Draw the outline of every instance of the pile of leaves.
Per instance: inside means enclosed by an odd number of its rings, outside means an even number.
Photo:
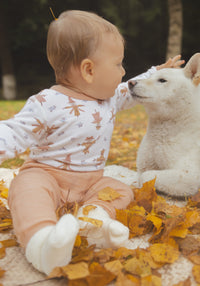
[[[135,200],[124,210],[116,210],[118,220],[128,227],[130,231],[130,238],[138,237],[142,235],[149,234],[150,247],[143,249],[139,248],[132,250],[123,247],[116,249],[109,248],[105,249],[97,250],[94,245],[88,246],[85,238],[78,236],[74,247],[72,260],[70,264],[66,266],[55,268],[48,278],[59,277],[66,277],[70,286],[94,286],[92,285],[100,286],[107,285],[112,281],[118,286],[127,285],[153,285],[158,286],[163,284],[158,270],[166,264],[173,264],[179,257],[182,254],[194,264],[192,272],[197,283],[200,283],[200,241],[191,234],[200,235],[200,193],[189,199],[185,207],[179,207],[175,205],[171,205],[163,198],[157,195],[154,185],[154,180],[144,184],[141,189],[133,189],[135,196]],[[105,194],[104,190],[100,191],[100,198],[103,200],[111,200],[117,198],[117,192],[112,189],[107,189]],[[71,212],[75,214],[77,211],[77,206],[66,206],[65,212]],[[91,220],[90,223],[92,223],[97,227],[101,227],[100,221]],[[189,277],[187,280],[176,285],[191,285]],[[87,208],[87,213],[91,210]]]
[[[73,251],[73,256],[69,265],[62,267],[58,267],[53,270],[48,279],[65,277],[69,286],[100,286],[107,285],[112,281],[116,286],[143,285],[153,285],[158,286],[163,284],[158,270],[166,264],[173,264],[179,257],[182,254],[194,264],[192,272],[197,283],[200,283],[200,240],[195,236],[200,234],[200,191],[188,200],[186,206],[182,207],[171,205],[163,198],[157,195],[154,185],[154,180],[144,184],[141,189],[133,189],[135,200],[124,210],[116,210],[116,218],[130,229],[130,238],[139,237],[148,233],[149,237],[150,246],[145,249],[138,248],[134,250],[123,247],[116,249],[107,248],[98,250],[94,245],[88,246],[86,238],[78,235],[76,241]],[[0,203],[0,232],[5,232],[12,229],[12,220],[9,212],[2,201]],[[99,192],[99,199],[106,201],[114,200],[121,195],[117,191],[107,187]],[[56,211],[59,217],[65,213],[76,214],[79,207],[77,203],[66,205]],[[18,245],[14,237],[8,240],[1,241],[0,254],[0,258],[3,258],[6,254],[5,248]],[[3,182],[0,182],[0,187],[1,197],[6,198],[8,191],[4,186]],[[102,221],[92,219],[88,221],[97,227],[101,227]],[[190,278],[176,285],[190,285]],[[95,206],[91,206],[83,211],[88,214]],[[5,269],[0,269],[0,276],[4,275]]]

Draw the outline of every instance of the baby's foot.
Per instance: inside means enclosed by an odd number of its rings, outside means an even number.
[[[56,225],[51,225],[43,228],[36,232],[33,236],[28,243],[26,250],[26,257],[29,262],[31,262],[36,269],[48,275],[55,267],[67,265],[71,261],[72,252],[76,237],[78,233],[79,229],[79,224],[76,218],[70,214],[66,214],[58,221]]]
[[[129,229],[121,223],[115,220],[110,219],[110,222],[109,220],[107,224],[106,222],[104,228],[105,236],[107,236],[108,241],[108,245],[110,245],[110,247],[114,247],[125,246],[125,243],[128,241],[129,237]]]
[[[80,234],[87,237],[87,238],[89,245],[94,244],[98,247],[117,247],[125,245],[125,244],[128,240],[129,236],[129,229],[121,223],[117,221],[110,218],[108,214],[104,209],[99,206],[95,206],[96,208],[90,211],[88,215],[85,217],[87,217],[99,220],[103,223],[101,227],[97,227],[91,223],[82,221],[80,219],[80,227],[81,231]],[[83,212],[84,206],[79,210],[78,215],[78,217],[84,217]]]
[[[48,274],[52,271],[54,267],[67,265],[70,261],[72,256],[72,251],[74,246],[75,240],[79,230],[79,226],[76,218],[72,214],[68,214],[61,217],[61,218],[56,225],[52,230],[46,242],[43,246],[41,254],[41,260],[44,272]]]

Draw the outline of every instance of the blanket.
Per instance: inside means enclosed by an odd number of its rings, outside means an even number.
[[[23,249],[17,246],[6,248],[6,254],[4,258],[0,259],[0,268],[6,271],[0,279],[0,285],[7,286],[30,286],[34,285],[39,286],[49,286],[53,285],[58,286],[62,286],[67,285],[67,280],[63,278],[47,279],[45,275],[34,269],[30,263],[29,264],[25,258]],[[175,285],[190,278],[190,284],[186,285],[196,285],[194,278],[192,274],[193,263],[189,261],[189,260],[181,254],[178,259],[173,264],[166,264],[158,270],[161,276],[163,286],[170,286]],[[113,165],[114,166],[107,166],[105,169],[104,175],[113,177],[129,185],[134,185],[137,179],[137,173],[127,168]],[[127,243],[127,248],[131,249],[142,248],[147,248],[149,244],[148,240],[150,235],[148,234],[133,238]],[[0,179],[4,180],[6,186],[8,187],[14,175],[19,171],[0,168]],[[8,239],[13,236],[13,230],[8,231],[10,232],[0,233],[0,241]],[[180,206],[184,206],[185,202],[171,199],[168,199],[168,203]],[[115,285],[113,281],[110,285]],[[6,205],[6,200],[3,201]]]

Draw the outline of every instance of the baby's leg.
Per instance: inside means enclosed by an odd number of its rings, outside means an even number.
[[[71,259],[71,255],[75,239],[79,228],[77,220],[71,215],[65,215],[57,222],[56,212],[55,212],[60,203],[59,192],[59,186],[54,178],[41,168],[29,168],[21,171],[17,177],[12,181],[9,193],[9,205],[12,215],[14,230],[21,245],[26,248],[26,256],[29,262],[33,264],[35,268],[44,273],[49,274],[54,267],[58,266],[62,266],[68,263]]]
[[[78,217],[87,217],[97,219],[103,222],[103,224],[99,229],[92,224],[80,220],[81,235],[87,236],[88,242],[90,244],[95,244],[99,247],[117,247],[125,245],[129,237],[129,229],[125,226],[119,222],[114,219],[116,214],[115,208],[122,209],[126,208],[128,204],[134,199],[133,192],[130,187],[114,179],[108,177],[104,177],[94,185],[92,187],[86,195],[85,205],[92,205],[96,207],[96,208],[92,210],[86,215],[83,214],[84,206],[80,209],[78,213]],[[122,196],[110,202],[109,202],[98,199],[98,192],[107,187],[109,187],[117,191],[121,195]]]

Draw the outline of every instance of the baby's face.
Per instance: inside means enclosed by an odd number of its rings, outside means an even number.
[[[121,38],[109,33],[103,35],[101,43],[98,49],[92,57],[94,64],[94,76],[93,81],[92,92],[91,96],[96,99],[105,100],[113,96],[117,87],[121,82],[122,78],[125,74],[125,71],[122,65],[122,63],[124,56],[124,45]]]

